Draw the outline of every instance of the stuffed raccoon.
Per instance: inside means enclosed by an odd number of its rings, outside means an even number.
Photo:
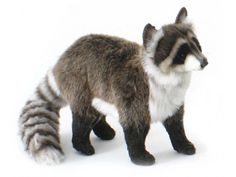
[[[183,124],[184,106],[184,102],[185,94],[190,82],[191,72],[195,70],[202,70],[208,63],[206,57],[202,54],[202,50],[195,34],[194,34],[192,25],[186,22],[187,10],[183,7],[179,12],[176,18],[175,23],[163,26],[158,30],[150,24],[146,25],[143,32],[143,45],[120,38],[106,35],[88,35],[80,38],[64,52],[57,63],[46,75],[31,98],[27,101],[20,116],[20,133],[26,149],[33,158],[38,162],[44,162],[49,164],[62,162],[64,154],[60,145],[59,130],[59,110],[68,104],[72,112],[72,143],[74,148],[81,153],[88,155],[96,153],[90,141],[90,132],[93,131],[101,140],[111,140],[115,136],[115,132],[111,126],[106,122],[106,117],[107,113],[104,107],[109,107],[115,110],[119,117],[120,123],[123,129],[129,155],[132,162],[143,165],[150,165],[155,162],[155,158],[145,149],[145,139],[148,133],[150,127],[150,123],[158,121],[162,122],[168,133],[173,147],[177,152],[190,155],[195,153],[195,147],[186,137]]]

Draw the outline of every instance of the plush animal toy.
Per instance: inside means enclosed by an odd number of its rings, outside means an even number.
[[[91,155],[95,152],[89,138],[91,130],[100,138],[104,140],[111,140],[115,135],[115,131],[110,127],[105,118],[107,114],[105,108],[115,109],[119,116],[120,123],[123,128],[124,133],[129,155],[132,161],[137,164],[150,165],[154,163],[156,159],[145,149],[145,139],[150,127],[150,123],[158,121],[162,122],[168,132],[174,149],[178,152],[191,155],[195,153],[195,146],[186,138],[183,124],[184,106],[184,100],[186,92],[190,82],[191,72],[195,70],[202,70],[208,63],[206,58],[202,53],[201,47],[193,30],[192,25],[186,22],[187,10],[182,8],[176,18],[175,23],[163,26],[159,30],[150,24],[146,25],[143,32],[143,45],[120,38],[106,35],[89,35],[82,37],[66,50],[54,67],[50,70],[42,81],[38,86],[33,96],[27,102],[23,109],[20,119],[20,130],[23,142],[27,150],[37,162],[58,163],[63,159],[64,154],[60,145],[59,130],[59,110],[68,104],[72,112],[73,118],[72,128],[73,134],[72,140],[73,146],[77,151],[87,155]]]

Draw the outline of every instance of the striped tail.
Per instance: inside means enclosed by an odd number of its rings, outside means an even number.
[[[19,122],[20,126],[20,133],[21,137],[26,149],[29,153],[37,162],[49,164],[60,163],[64,158],[64,154],[62,149],[60,145],[59,130],[59,109],[66,105],[66,103],[60,95],[60,93],[55,81],[52,71],[49,71],[37,88],[32,98],[27,102],[22,111]]]

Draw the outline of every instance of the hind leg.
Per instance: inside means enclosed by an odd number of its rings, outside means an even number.
[[[72,139],[73,146],[76,150],[81,152],[82,153],[87,155],[91,155],[95,153],[95,151],[90,141],[90,133],[93,128],[95,125],[99,120],[99,113],[91,106],[87,106],[89,107],[82,106],[77,109],[77,111],[72,111],[73,116],[72,129],[73,134]]]
[[[106,121],[106,119],[104,115],[102,114],[100,114],[100,118],[96,125],[94,126],[93,131],[97,137],[98,136],[100,139],[105,140],[109,140],[113,139],[115,135],[115,131],[114,130]]]

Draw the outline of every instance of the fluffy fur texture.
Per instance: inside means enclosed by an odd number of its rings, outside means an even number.
[[[179,107],[183,105],[186,91],[188,87],[190,80],[190,73],[181,73],[171,72],[168,74],[163,73],[154,63],[151,58],[154,56],[156,49],[158,45],[158,41],[164,36],[163,30],[161,29],[156,32],[153,32],[153,36],[150,39],[149,43],[146,48],[144,55],[143,64],[144,69],[148,76],[149,86],[149,109],[152,122],[159,121],[163,122],[166,119],[171,116],[177,111]],[[92,104],[96,109],[106,115],[109,115],[113,117],[118,117],[118,112],[115,106],[106,102],[103,100],[98,98],[94,98]],[[176,43],[179,45],[185,41],[183,39]],[[170,55],[170,59],[174,57]],[[177,52],[174,49],[173,52]]]
[[[148,71],[150,92],[149,99],[149,110],[151,115],[152,121],[159,121],[163,122],[165,120],[175,114],[179,107],[183,105],[185,96],[190,80],[190,73],[178,74],[180,73],[172,73],[172,72],[167,75],[163,74],[157,67],[156,68],[150,59],[147,59],[145,63],[145,70]]]
[[[67,104],[66,103],[59,94],[59,90],[56,85],[53,74],[50,70],[46,76],[39,85],[36,90],[36,91],[26,104],[23,109],[20,118],[20,133],[26,149],[32,156],[36,161],[48,164],[58,163],[64,159],[64,154],[60,145],[59,134],[59,109]]]
[[[110,116],[114,118],[119,118],[119,116],[117,108],[113,105],[109,103],[104,101],[104,100],[98,98],[94,98],[92,101],[92,106],[98,110],[100,112],[101,112],[106,115]]]
[[[118,117],[124,132],[126,142],[128,151],[131,161],[137,164],[150,165],[155,162],[155,158],[146,149],[145,144],[145,140],[148,133],[151,121],[161,121],[164,125],[170,137],[174,149],[178,152],[186,154],[195,154],[195,149],[193,145],[187,138],[184,131],[183,122],[184,97],[190,81],[191,71],[196,69],[203,68],[207,65],[207,61],[202,52],[201,47],[192,29],[192,25],[184,23],[188,12],[183,7],[178,14],[175,23],[164,26],[158,30],[150,24],[146,25],[143,32],[143,45],[120,38],[106,35],[90,35],[82,37],[66,50],[52,70],[50,71],[39,85],[34,95],[26,104],[23,109],[20,119],[20,127],[22,139],[28,152],[39,162],[54,163],[59,163],[63,158],[63,152],[60,145],[59,130],[59,109],[68,104],[71,109],[73,118],[72,125],[72,143],[74,148],[81,153],[88,155],[94,154],[95,150],[90,141],[90,132],[92,131],[101,139],[106,140],[110,140],[115,137],[115,132],[106,121],[105,116],[110,113],[113,117]],[[188,57],[193,56],[194,60]]]

